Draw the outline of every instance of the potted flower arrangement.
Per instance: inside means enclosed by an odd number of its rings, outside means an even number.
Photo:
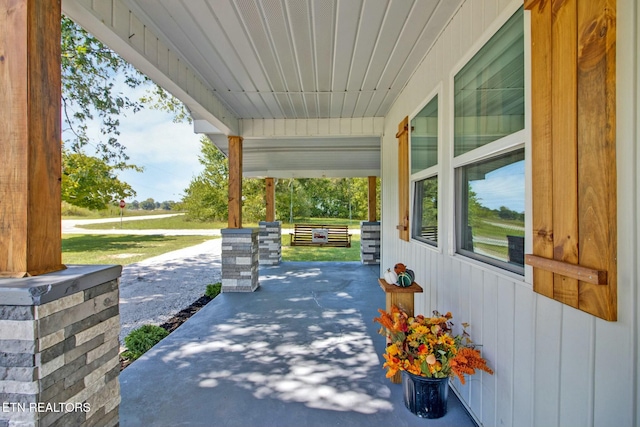
[[[474,375],[477,369],[493,374],[477,348],[474,347],[465,329],[461,335],[452,335],[451,312],[442,315],[435,310],[432,317],[419,316],[411,317],[394,305],[389,313],[380,309],[380,317],[373,319],[382,325],[381,334],[385,335],[389,341],[384,356],[385,362],[383,367],[387,369],[386,377],[391,377],[400,371],[402,376],[405,406],[418,416],[428,418],[439,418],[445,414],[448,394],[448,378],[457,376],[464,385],[466,375]],[[469,325],[463,324],[463,329]]]

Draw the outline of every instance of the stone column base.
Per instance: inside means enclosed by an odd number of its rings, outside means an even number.
[[[258,229],[241,228],[239,229],[225,229],[221,230],[222,238],[222,292],[253,292],[259,287],[258,276],[259,253],[258,248]]]
[[[367,265],[380,265],[380,247],[381,237],[380,222],[373,222],[361,221],[361,263]]]
[[[118,281],[122,266],[73,265],[64,270],[38,276],[16,279],[0,279],[0,400],[3,406],[0,412],[0,426],[35,427],[85,425],[117,426],[119,422],[120,387],[118,377],[120,372],[119,353],[119,334],[120,330]]]
[[[281,221],[269,222],[261,221],[259,224],[259,265],[279,265],[282,259],[281,254]]]

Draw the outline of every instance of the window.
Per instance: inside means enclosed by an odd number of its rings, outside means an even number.
[[[524,274],[524,204],[525,200],[524,159],[524,115],[525,111],[524,86],[524,34],[523,11],[521,8],[474,56],[454,77],[454,164],[456,181],[456,252],[519,274]]]
[[[523,12],[521,8],[476,54],[457,74],[454,81],[455,134],[454,155],[458,156],[490,143],[520,130],[524,129],[524,49]]]
[[[438,176],[432,177],[417,181],[414,185],[415,190],[414,205],[413,237],[418,240],[437,246],[438,238],[438,208],[437,204],[438,186]]]
[[[458,252],[521,274],[524,272],[524,204],[525,198],[524,175],[524,150],[520,149],[505,155],[459,167],[456,172],[456,184],[459,196],[458,211]]]
[[[411,174],[415,174],[437,164],[438,162],[438,97],[436,96],[411,120],[412,131],[411,134]]]
[[[438,158],[438,97],[436,94],[427,104],[411,121],[411,172],[414,191],[413,208],[412,237],[416,239],[432,245],[437,246],[438,240],[438,180],[437,172]]]

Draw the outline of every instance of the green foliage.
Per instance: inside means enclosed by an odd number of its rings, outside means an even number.
[[[61,23],[62,110],[66,129],[74,136],[69,143],[72,151],[78,152],[90,141],[87,122],[95,118],[100,121],[100,132],[107,139],[94,141],[98,153],[105,161],[117,164],[128,159],[121,144],[117,140],[120,122],[118,118],[127,111],[137,112],[143,107],[141,103],[130,99],[122,93],[118,93],[114,87],[115,75],[122,75],[127,86],[134,88],[143,83],[146,78],[120,57],[67,17],[63,17]]]
[[[201,154],[198,159],[204,167],[204,171],[194,178],[185,192],[180,208],[187,212],[187,217],[191,220],[199,221],[226,220],[228,210],[227,206],[228,192],[228,161],[222,152],[206,137],[202,137],[200,141],[201,145]]]
[[[115,167],[110,165],[105,161],[99,158],[86,155],[80,152],[62,151],[62,181],[61,190],[62,200],[78,207],[96,210],[106,209],[109,204],[116,203],[121,199],[127,198],[136,194],[129,184],[121,181],[117,178]],[[135,169],[137,167],[123,164],[119,167]]]
[[[367,218],[368,208],[368,178],[323,178],[321,179],[278,179],[276,185],[276,211],[279,219],[294,222],[296,218],[305,218],[309,217],[363,219]],[[223,221],[227,219],[228,211],[228,160],[211,141],[204,136],[201,140],[201,151],[200,162],[204,167],[204,172],[192,179],[179,208],[185,210],[189,219],[196,221]],[[243,179],[243,222],[256,222],[265,219],[265,194],[264,179]]]
[[[154,210],[156,207],[156,203],[153,198],[149,198],[145,200],[141,202],[140,202],[139,206],[144,210]]]
[[[141,110],[145,105],[173,113],[176,121],[190,120],[183,104],[151,81],[109,48],[64,15],[61,21],[61,55],[63,142],[66,153],[78,155],[82,159],[70,159],[78,165],[69,172],[74,178],[63,180],[62,191],[66,194],[68,202],[77,206],[98,209],[113,200],[136,194],[129,185],[116,179],[115,171],[130,169],[143,170],[126,163],[128,159],[123,145],[118,141],[119,135],[120,117]],[[116,84],[117,79],[122,79],[124,84],[131,89],[146,85],[151,88],[145,96],[138,100],[130,99]],[[88,130],[94,119],[98,122],[100,138],[90,137]],[[85,155],[89,145],[95,150],[94,157]],[[98,166],[95,170],[90,163]]]
[[[139,328],[132,330],[125,338],[125,343],[127,350],[123,353],[123,357],[133,360],[137,359],[159,342],[170,334],[164,329],[155,325],[145,324]]]
[[[214,298],[218,295],[220,294],[222,285],[219,281],[218,283],[212,284],[208,284],[206,287],[205,296],[206,296],[213,299]]]
[[[62,259],[64,264],[85,264],[89,265],[98,264],[118,264],[125,265],[141,261],[145,259],[172,251],[199,244],[211,239],[211,236],[173,236],[149,235],[74,234],[70,235],[63,235],[62,242]]]

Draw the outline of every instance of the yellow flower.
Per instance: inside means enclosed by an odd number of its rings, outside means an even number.
[[[399,350],[396,344],[392,344],[387,347],[387,354],[389,354],[391,356],[396,356],[398,353],[399,355]]]

